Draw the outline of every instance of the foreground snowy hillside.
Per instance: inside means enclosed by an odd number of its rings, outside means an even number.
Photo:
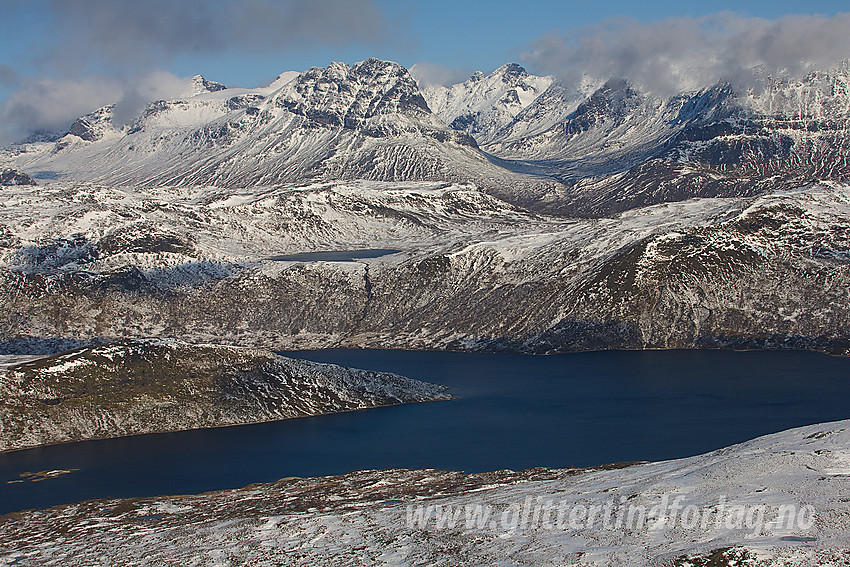
[[[0,210],[0,290],[8,308],[0,324],[4,350],[23,352],[17,339],[75,338],[82,339],[163,336],[276,348],[344,346],[517,350],[536,353],[607,348],[806,348],[838,353],[850,353],[850,270],[850,187],[825,184],[749,198],[697,199],[636,209],[607,219],[572,220],[525,212],[467,185],[344,183],[242,190],[170,188],[126,190],[56,183],[38,188],[4,188],[5,204]],[[387,249],[398,253],[349,261],[280,261],[277,256],[307,251]]]
[[[275,483],[201,495],[93,501],[41,511],[20,512],[0,519],[0,565],[30,566],[54,562],[66,565],[135,565],[139,556],[159,565],[216,564],[261,565],[559,565],[794,566],[845,565],[850,559],[850,515],[846,503],[850,495],[850,422],[844,421],[794,429],[696,457],[667,462],[612,466],[581,470],[532,469],[518,473],[504,471],[474,475],[430,470],[361,471],[337,477],[281,480]],[[645,510],[644,516],[625,516],[627,510]],[[427,521],[416,512],[431,509]]]
[[[260,422],[403,403],[448,399],[444,387],[394,375],[285,358],[264,350],[206,345],[192,345],[176,340],[150,339],[117,342],[40,358],[0,370],[0,452],[45,444]]]

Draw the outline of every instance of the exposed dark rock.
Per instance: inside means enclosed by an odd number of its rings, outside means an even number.
[[[4,169],[0,169],[0,185],[12,186],[27,185],[37,185],[35,181],[27,174],[11,168],[6,168]]]

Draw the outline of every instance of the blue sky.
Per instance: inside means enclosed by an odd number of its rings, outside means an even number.
[[[647,22],[682,16],[696,16],[725,11],[737,12],[744,15],[773,19],[789,14],[806,13],[830,16],[850,9],[846,2],[833,1],[765,0],[746,2],[725,0],[695,3],[678,0],[634,1],[583,1],[531,0],[502,1],[470,0],[433,0],[425,2],[397,2],[384,0],[376,3],[397,28],[371,42],[357,42],[344,46],[312,46],[281,51],[246,55],[237,51],[225,56],[205,57],[189,54],[178,59],[170,69],[179,74],[190,75],[198,72],[225,83],[253,86],[285,70],[303,70],[313,66],[326,66],[329,61],[355,62],[372,56],[396,61],[407,67],[422,61],[437,63],[451,68],[490,71],[505,63],[518,61],[531,43],[548,32],[576,30],[611,18],[628,17]]]
[[[128,0],[0,0],[0,104],[5,109],[0,118],[15,121],[9,101],[44,78],[62,81],[89,81],[90,90],[106,84],[116,93],[123,92],[116,80],[129,84],[152,69],[163,70],[182,78],[198,73],[231,86],[254,86],[272,80],[279,72],[326,65],[333,60],[351,63],[372,56],[394,60],[408,67],[423,61],[447,67],[459,78],[475,69],[489,71],[506,62],[517,61],[536,73],[558,72],[557,61],[576,57],[576,53],[547,52],[549,56],[528,57],[544,37],[557,37],[562,47],[576,37],[594,37],[594,26],[617,19],[632,19],[630,26],[680,20],[731,11],[740,18],[734,25],[748,27],[751,18],[777,20],[792,14],[818,14],[829,18],[847,9],[846,2],[819,0],[762,0],[745,2],[724,0],[696,4],[674,0],[626,1],[565,1],[547,0],[485,1],[439,0],[402,2],[389,0]],[[636,37],[647,37],[665,29],[665,25],[645,28]],[[43,90],[60,85],[41,81],[37,86]],[[620,56],[631,47],[619,45]],[[715,41],[717,36],[706,36],[705,42]],[[607,30],[616,39],[619,32]],[[46,95],[44,104],[52,104]]]
[[[439,63],[449,67],[490,70],[504,63],[519,59],[529,44],[548,32],[559,30],[565,33],[612,18],[628,17],[647,22],[682,16],[696,16],[725,11],[771,19],[798,13],[833,15],[848,9],[846,2],[835,1],[763,0],[740,2],[722,0],[695,4],[678,0],[626,1],[594,1],[518,0],[514,1],[452,0],[408,1],[376,0],[376,7],[386,18],[386,28],[372,37],[356,38],[333,46],[320,41],[259,51],[241,49],[237,46],[207,53],[202,49],[185,51],[173,57],[165,57],[154,63],[181,76],[188,76],[198,72],[225,83],[251,87],[285,70],[302,70],[314,65],[325,66],[331,59],[352,62],[372,56],[395,60],[408,67],[420,61]],[[22,74],[39,73],[28,59],[39,52],[39,46],[52,41],[43,32],[50,32],[57,14],[48,3],[38,0],[0,1],[5,15],[0,24],[0,64],[9,65]]]

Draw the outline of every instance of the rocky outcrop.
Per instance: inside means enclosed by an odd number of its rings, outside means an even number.
[[[30,176],[26,174],[11,168],[0,169],[0,186],[36,185],[36,183]]]

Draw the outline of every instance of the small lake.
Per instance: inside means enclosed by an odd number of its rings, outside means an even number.
[[[348,262],[363,259],[377,258],[383,256],[394,254],[400,252],[400,250],[390,249],[362,249],[364,250],[341,251],[320,251],[270,257],[269,260],[274,261],[301,262],[305,263],[318,261],[331,262]]]
[[[662,351],[586,353],[548,356],[361,350],[332,350],[287,353],[300,358],[392,372],[449,385],[457,400],[390,407],[255,425],[144,436],[53,446],[0,455],[0,513],[95,498],[195,493],[275,480],[283,477],[338,474],[358,469],[398,467],[482,471],[509,468],[586,466],[618,461],[667,459],[694,455],[791,427],[850,417],[850,359],[801,352]],[[52,469],[80,469],[55,478],[7,484],[21,475]]]

